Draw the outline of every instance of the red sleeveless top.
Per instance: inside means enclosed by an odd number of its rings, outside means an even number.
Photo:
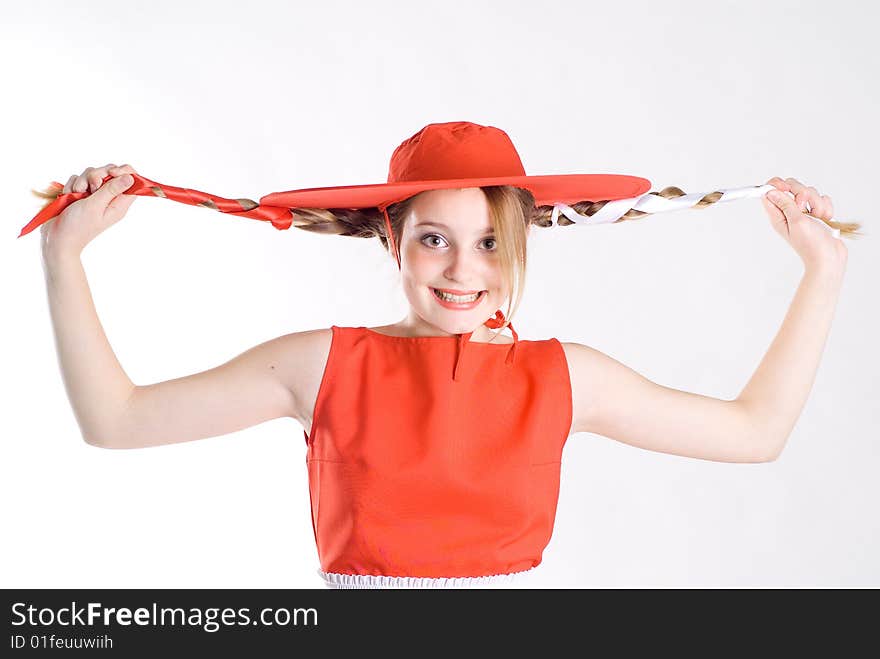
[[[572,403],[569,373],[563,349],[558,339],[519,341],[514,330],[514,344],[471,342],[470,333],[443,337],[394,337],[361,327],[333,327],[331,347],[315,403],[311,434],[305,434],[313,530],[322,571],[326,573],[399,577],[475,577],[520,572],[537,566],[551,537],[557,507],[562,450],[572,423]]]

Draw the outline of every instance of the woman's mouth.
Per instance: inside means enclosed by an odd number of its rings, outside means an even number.
[[[472,295],[459,296],[440,291],[439,289],[431,288],[434,297],[440,305],[450,309],[459,310],[467,310],[472,309],[479,305],[485,296],[486,292],[485,290]]]

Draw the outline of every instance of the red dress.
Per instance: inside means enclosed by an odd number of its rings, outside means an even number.
[[[310,437],[305,433],[313,530],[321,567],[318,571],[330,587],[392,586],[403,582],[419,586],[444,578],[460,581],[521,572],[539,565],[553,529],[560,485],[561,453],[573,420],[569,371],[562,346],[557,339],[519,341],[515,331],[513,344],[471,342],[470,333],[443,337],[391,337],[363,327],[333,327],[331,347],[316,400]]]

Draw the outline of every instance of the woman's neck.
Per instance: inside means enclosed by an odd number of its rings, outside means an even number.
[[[414,321],[410,315],[402,320],[392,324],[371,329],[388,335],[413,338],[418,337],[425,337],[444,336],[453,337],[457,334],[447,332],[437,327],[424,322],[420,319]],[[512,339],[482,324],[473,330],[470,340],[474,342],[495,343],[512,343]]]

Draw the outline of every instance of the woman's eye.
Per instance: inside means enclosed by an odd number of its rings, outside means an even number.
[[[438,240],[445,244],[445,240],[437,234],[427,234],[421,238],[421,242],[431,247],[437,247],[442,246],[435,243],[427,243],[424,241],[431,240]],[[496,244],[497,242],[495,238],[488,238],[483,241],[485,245],[485,243],[491,243],[488,249],[491,251],[495,249],[497,245]]]
[[[442,238],[441,238],[435,234],[428,234],[424,236],[423,235],[422,242],[423,242],[428,239],[433,239],[442,240]],[[428,246],[436,246],[438,245],[431,244]]]

